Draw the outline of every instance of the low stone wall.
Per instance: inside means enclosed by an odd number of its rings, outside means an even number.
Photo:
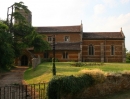
[[[41,59],[39,55],[38,58],[33,58],[32,61],[32,66],[34,70],[38,64],[39,65],[41,63]]]
[[[130,89],[130,74],[124,74],[116,76],[110,75],[109,74],[106,78],[104,83],[96,84],[90,87],[83,90],[75,95],[66,95],[62,96],[62,98],[60,99],[66,99],[64,98],[69,99],[98,99],[98,97],[107,96],[105,95],[113,94],[118,92],[123,91]]]

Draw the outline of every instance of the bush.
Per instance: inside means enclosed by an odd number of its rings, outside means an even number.
[[[86,66],[90,66],[99,65],[103,65],[105,63],[101,62],[101,63],[96,62],[98,63],[94,62],[75,62],[71,63],[71,65],[77,67]]]
[[[72,66],[79,67],[84,66],[84,63],[82,62],[75,62],[71,64]]]
[[[126,59],[126,63],[130,63],[130,60],[128,59]]]
[[[95,83],[100,83],[104,82],[106,77],[106,73],[99,69],[90,70],[86,69],[82,69],[84,70],[79,71],[79,73],[84,74],[88,74],[92,76],[95,81]]]
[[[94,82],[93,78],[89,75],[87,74],[83,74],[85,75],[81,75],[77,77],[73,76],[74,75],[68,76],[56,76],[50,81],[48,85],[47,92],[48,99],[60,99],[60,96],[64,94],[69,94],[67,93],[73,94],[78,92],[87,87],[91,86]]]
[[[125,70],[121,72],[123,73],[122,74],[130,75],[130,70]]]

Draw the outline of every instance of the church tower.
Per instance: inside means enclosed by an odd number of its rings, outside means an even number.
[[[18,10],[18,12],[20,12],[25,18],[28,24],[29,23],[30,25],[32,25],[32,14],[31,11],[30,11],[27,13],[23,9]],[[15,22],[17,24],[18,22],[16,19]],[[17,10],[16,11],[17,11]]]

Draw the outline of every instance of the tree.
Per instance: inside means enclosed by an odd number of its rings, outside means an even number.
[[[126,54],[126,62],[130,62],[130,51],[127,51]]]
[[[7,12],[8,13],[10,8],[12,9],[11,13],[12,14],[7,14],[7,20],[5,21],[1,20],[0,23],[0,58],[0,67],[6,69],[11,67],[11,64],[13,64],[15,58],[20,56],[23,49],[30,47],[34,47],[34,50],[37,51],[42,51],[46,50],[50,48],[48,43],[44,40],[44,36],[41,35],[36,32],[35,28],[30,25],[26,20],[26,18],[18,11],[21,10],[21,9],[25,11],[25,13],[29,13],[27,6],[23,5],[23,2],[18,2],[20,3],[15,3],[11,6],[9,7]],[[13,19],[17,20],[18,22],[17,24],[13,23]],[[10,21],[9,19],[9,15],[11,16]]]
[[[10,23],[7,17],[7,21],[9,28],[11,34],[12,32],[13,37],[14,35],[13,39],[13,43],[15,52],[15,56],[17,57],[19,56],[21,51],[26,48],[29,47],[34,47],[34,50],[37,51],[43,51],[50,48],[49,45],[49,43],[44,40],[44,36],[41,35],[37,33],[34,27],[32,27],[30,23],[28,23],[26,19],[19,11],[22,10],[26,13],[29,14],[27,13],[31,13],[30,12],[27,7],[28,6],[25,6],[23,2],[18,2],[20,3],[14,3],[11,7],[13,8],[11,9],[16,11],[13,11],[12,11]],[[12,20],[13,18],[18,21],[18,23],[13,25],[12,24]]]
[[[13,20],[14,18],[16,22],[16,20],[20,21],[18,22],[21,23],[25,22],[26,24],[26,19],[25,18],[20,12],[19,14],[19,10],[21,10],[21,9],[25,11],[25,13],[29,13],[30,12],[28,8],[27,9],[27,5],[26,7],[23,2],[18,2],[20,3],[15,3],[9,7],[8,6],[7,15],[7,25],[8,23],[10,33],[12,33],[13,29]],[[9,10],[11,7],[11,14],[9,14]],[[11,16],[10,19],[9,21],[9,16]]]
[[[6,69],[10,69],[11,65],[12,67],[14,56],[14,50],[12,44],[12,39],[11,41],[12,37],[8,32],[7,32],[9,28],[8,27],[8,26],[1,21],[0,22],[0,58],[1,56],[0,61],[0,68]]]

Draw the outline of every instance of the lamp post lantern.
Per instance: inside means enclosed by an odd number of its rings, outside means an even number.
[[[55,35],[53,35],[53,68],[52,69],[53,75],[56,75],[56,71],[55,62]]]

